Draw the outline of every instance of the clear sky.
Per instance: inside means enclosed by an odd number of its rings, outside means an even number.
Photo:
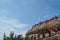
[[[0,40],[2,40],[2,37],[5,32],[8,36],[9,32],[14,31],[15,34],[23,34],[23,37],[27,31],[28,30],[35,24],[40,22],[41,21],[47,20],[48,19],[56,15],[59,15],[60,13],[60,0],[0,0]]]

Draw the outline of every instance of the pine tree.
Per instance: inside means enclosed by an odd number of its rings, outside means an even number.
[[[14,33],[12,31],[9,36],[10,38],[10,40],[14,40]]]
[[[4,40],[6,40],[6,36],[4,32],[3,39]]]

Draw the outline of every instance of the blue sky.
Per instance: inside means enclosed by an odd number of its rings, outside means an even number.
[[[47,20],[48,19],[56,15],[59,15],[60,13],[60,0],[0,0],[0,40],[2,40],[3,33],[6,33],[8,36],[9,32],[14,31],[15,34],[23,34],[23,37],[27,31],[28,30],[35,24],[40,22],[41,21]]]

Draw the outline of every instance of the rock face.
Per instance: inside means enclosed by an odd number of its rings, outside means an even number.
[[[54,17],[53,17],[50,19],[43,22],[37,23],[39,24],[36,24],[33,26],[32,27],[29,31],[28,29],[28,33],[27,31],[26,35],[27,36],[31,39],[29,40],[40,40],[47,37],[53,36],[57,34],[60,34],[60,17],[56,16]]]

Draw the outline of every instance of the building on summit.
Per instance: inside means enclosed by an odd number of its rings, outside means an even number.
[[[32,27],[29,31],[28,29],[28,33],[27,31],[26,35],[27,36],[31,39],[29,40],[40,40],[44,38],[53,36],[57,34],[60,34],[60,17],[58,16],[54,16],[56,17],[53,17],[50,19],[43,22],[41,22],[37,24],[36,24],[33,26]]]

